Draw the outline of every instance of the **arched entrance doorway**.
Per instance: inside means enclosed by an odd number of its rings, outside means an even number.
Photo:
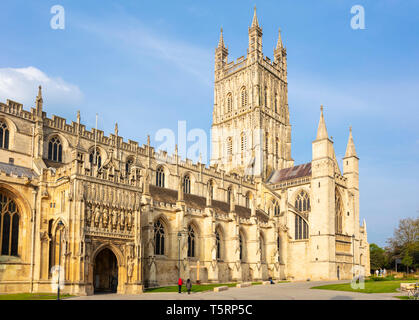
[[[93,277],[94,291],[96,293],[116,293],[118,284],[118,266],[117,259],[114,253],[110,249],[106,248],[98,253],[95,259],[94,270],[94,279]]]

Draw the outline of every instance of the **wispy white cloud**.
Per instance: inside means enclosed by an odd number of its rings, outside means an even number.
[[[113,48],[116,46],[127,52],[137,54],[140,63],[141,57],[156,58],[172,64],[176,67],[194,76],[206,85],[213,86],[212,69],[213,53],[211,49],[205,48],[199,46],[179,39],[179,36],[172,36],[153,30],[149,27],[144,25],[141,21],[128,15],[124,15],[123,19],[114,24],[108,20],[94,21],[91,19],[80,21],[78,27],[93,35],[102,39]]]
[[[67,106],[73,105],[78,103],[83,99],[83,95],[80,89],[76,85],[68,83],[59,77],[53,77],[49,76],[42,71],[35,67],[30,66],[25,68],[0,68],[0,101],[4,102],[7,98],[22,103],[27,106],[33,106],[39,85],[43,86],[43,94],[44,98],[50,105]]]

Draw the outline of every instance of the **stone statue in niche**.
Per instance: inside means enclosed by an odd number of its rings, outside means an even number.
[[[108,209],[105,207],[103,210],[103,218],[102,223],[104,228],[106,228],[108,225],[108,221],[109,217],[108,213]]]
[[[99,227],[100,221],[100,211],[99,206],[96,206],[95,211],[94,221],[95,227]]]
[[[125,227],[125,214],[124,210],[121,210],[120,213],[120,228],[122,231]]]
[[[93,209],[92,211],[92,206],[89,204],[86,208],[86,222],[87,226],[90,226],[91,224],[92,216],[93,212],[92,214]]]
[[[112,213],[112,228],[115,229],[116,229],[118,221],[118,213],[116,209],[114,209]]]
[[[133,215],[131,211],[128,212],[127,222],[127,226],[129,230],[131,230],[133,221]]]

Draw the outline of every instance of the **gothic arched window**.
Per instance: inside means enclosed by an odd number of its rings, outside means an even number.
[[[245,206],[246,208],[250,208],[251,200],[251,193],[249,192],[247,192],[245,196]]]
[[[9,131],[8,127],[6,123],[0,120],[0,148],[7,149],[9,148]]]
[[[274,208],[274,216],[279,216],[280,214],[280,207],[279,203],[275,201],[273,206]]]
[[[231,202],[232,194],[232,188],[230,185],[227,190],[227,202],[229,203]]]
[[[228,156],[232,156],[232,139],[233,138],[229,137],[227,139],[227,154]]]
[[[304,220],[303,218],[296,214],[295,217],[295,240],[308,239],[308,225]]]
[[[280,156],[279,155],[279,140],[280,139],[276,138],[275,151],[276,157]]]
[[[242,131],[241,138],[241,158],[243,158],[247,148],[247,138],[245,133],[243,132]]]
[[[165,175],[163,167],[158,167],[156,171],[156,186],[161,187],[163,188],[165,185]]]
[[[130,172],[134,162],[132,158],[128,158],[125,164],[125,171],[127,176],[129,176]]]
[[[268,105],[268,96],[267,98],[268,94],[268,90],[267,86],[265,86],[265,90],[264,94],[265,93],[264,97],[265,101],[265,106],[267,109]]]
[[[300,212],[306,212],[311,210],[310,204],[310,200],[309,196],[305,191],[301,191],[297,196],[295,200],[295,209]]]
[[[20,217],[16,203],[9,197],[3,193],[0,192],[0,250],[1,248],[0,255],[14,256],[18,256],[18,247],[19,227],[19,223]]]
[[[191,184],[189,175],[185,175],[183,179],[183,192],[189,194],[191,193]]]
[[[195,232],[191,225],[189,225],[188,228],[188,251],[187,253],[188,257],[195,257]]]
[[[99,148],[93,148],[90,153],[89,156],[89,163],[92,165],[97,165],[99,169],[101,166],[101,156]]]
[[[277,113],[277,103],[278,97],[277,99],[277,94],[275,94],[275,99],[274,104],[275,102],[274,107],[275,113]]]
[[[164,227],[161,221],[159,220],[155,222],[154,226],[154,230],[155,254],[158,255],[164,255],[165,253],[165,232]]]
[[[60,140],[58,137],[54,137],[50,139],[48,145],[48,160],[51,160],[57,162],[62,162],[62,145]]]
[[[227,96],[227,113],[231,113],[232,111],[232,96],[230,92]]]
[[[245,87],[243,87],[241,91],[241,104],[242,108],[246,107],[248,102],[248,98],[247,91]]]
[[[216,257],[217,259],[221,259],[221,242],[220,235],[218,231],[218,229],[215,233],[216,239]]]
[[[336,188],[335,193],[335,230],[337,234],[342,234],[343,230],[343,210],[342,201],[338,190]]]

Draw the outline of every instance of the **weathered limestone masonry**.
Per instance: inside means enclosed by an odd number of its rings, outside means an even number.
[[[69,123],[56,115],[49,119],[44,111],[41,86],[32,109],[26,112],[21,104],[10,100],[0,104],[0,292],[52,292],[55,279],[54,267],[61,265],[65,293],[88,295],[100,291],[112,291],[120,293],[141,293],[144,287],[175,284],[178,277],[204,282],[249,281],[273,279],[307,280],[350,279],[363,267],[369,274],[369,254],[365,221],[359,227],[359,181],[358,160],[351,131],[341,173],[334,151],[333,143],[328,137],[322,109],[316,137],[312,145],[312,162],[295,166],[291,154],[291,129],[287,96],[286,50],[279,35],[272,62],[262,54],[262,31],[255,13],[249,32],[249,49],[246,57],[229,64],[222,34],[216,51],[213,126],[219,132],[212,137],[213,149],[210,166],[181,159],[177,153],[156,152],[148,139],[145,145],[119,137],[117,124],[114,133],[107,136],[100,130],[86,130],[78,112],[76,122]]]

